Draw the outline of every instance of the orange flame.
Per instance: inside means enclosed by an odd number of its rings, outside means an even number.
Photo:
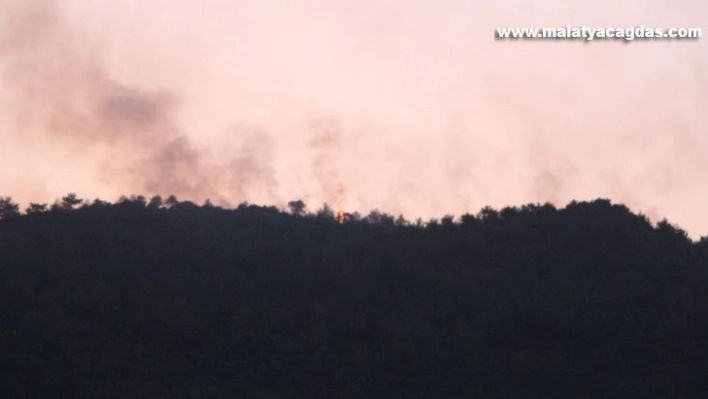
[[[336,219],[339,224],[343,224],[345,221],[345,215],[343,211],[339,211],[337,214]]]

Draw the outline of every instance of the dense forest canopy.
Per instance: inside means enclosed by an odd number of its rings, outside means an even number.
[[[170,397],[251,398],[274,397],[458,397],[501,398],[524,397],[700,397],[708,394],[708,236],[694,242],[681,229],[665,220],[653,224],[646,218],[606,199],[570,203],[562,209],[547,203],[483,210],[473,214],[415,222],[381,212],[339,214],[326,205],[313,212],[300,200],[289,202],[288,210],[245,204],[232,209],[169,198],[124,197],[116,202],[86,201],[71,193],[52,205],[31,203],[24,210],[9,197],[0,197],[0,338],[3,363],[0,379],[1,397]]]

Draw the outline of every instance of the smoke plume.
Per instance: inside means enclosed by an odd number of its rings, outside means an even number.
[[[271,153],[268,148],[275,144],[264,131],[250,133],[237,129],[233,131],[236,141],[242,138],[241,146],[219,158],[206,149],[197,147],[180,127],[175,115],[180,95],[169,90],[149,90],[117,81],[103,65],[100,51],[72,29],[63,17],[56,2],[51,0],[32,0],[20,2],[2,3],[2,20],[0,24],[0,59],[7,67],[3,82],[8,91],[6,104],[19,131],[35,140],[48,140],[60,145],[73,146],[78,153],[100,151],[104,156],[96,171],[103,180],[121,183],[142,193],[174,194],[181,198],[197,200],[209,197],[222,203],[243,200],[250,186],[258,183],[271,193],[276,182],[269,164]]]
[[[347,194],[346,186],[342,180],[337,165],[337,160],[341,155],[340,147],[341,145],[341,126],[335,118],[321,118],[310,122],[310,129],[311,135],[309,144],[313,152],[312,163],[312,175],[319,185],[326,202],[331,206],[335,206],[337,211],[343,211],[346,204]]]
[[[570,201],[606,197],[657,219],[666,217],[695,236],[708,233],[708,118],[708,39],[650,41],[494,40],[496,27],[556,27],[569,25],[595,27],[704,27],[708,4],[703,0],[616,0],[609,15],[606,6],[597,2],[441,0],[359,2],[346,0],[176,2],[172,0],[83,1],[79,0],[0,0],[0,171],[0,190],[21,202],[48,202],[71,189],[86,197],[152,192],[228,204],[243,201],[281,205],[304,194],[304,201],[365,213],[375,208],[411,219],[475,212],[487,205],[497,207],[549,201],[561,207]]]

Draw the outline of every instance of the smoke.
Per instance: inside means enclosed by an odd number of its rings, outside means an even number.
[[[268,166],[273,153],[268,149],[275,144],[263,130],[250,133],[237,129],[233,131],[234,142],[243,141],[228,154],[216,158],[210,149],[199,148],[181,128],[175,116],[180,95],[170,90],[150,90],[117,81],[103,64],[100,49],[71,28],[63,16],[57,2],[50,0],[0,2],[0,60],[5,66],[6,106],[17,127],[27,138],[50,141],[59,145],[72,147],[80,156],[92,152],[100,152],[102,160],[96,167],[99,178],[144,193],[174,194],[181,198],[197,200],[209,197],[222,203],[244,200],[251,185],[258,184],[270,195],[276,183],[272,169]],[[233,146],[231,142],[222,142],[220,146]]]
[[[313,177],[319,185],[326,203],[336,207],[336,211],[343,211],[346,204],[347,196],[347,189],[342,179],[337,165],[337,161],[341,154],[340,148],[342,139],[341,134],[342,128],[340,123],[336,119],[323,117],[310,122],[310,131],[311,135],[309,145],[313,153],[311,169]]]
[[[656,219],[666,217],[695,235],[708,233],[708,155],[708,67],[705,37],[700,40],[643,41],[497,41],[494,28],[581,25],[593,27],[703,27],[708,6],[703,0],[682,0],[680,7],[670,0],[617,0],[611,15],[597,2],[441,0],[358,2],[347,0],[203,2],[150,1],[0,0],[0,67],[4,73],[0,89],[0,167],[13,172],[0,175],[0,186],[23,201],[48,201],[61,190],[86,190],[84,197],[110,186],[116,196],[132,191],[170,193],[228,203],[244,200],[283,203],[307,192],[304,199],[364,213],[374,208],[415,219],[477,211],[485,205],[496,207],[549,201],[561,206],[574,199],[610,198]]]
[[[275,155],[273,150],[277,145],[270,135],[260,128],[239,124],[230,129],[234,136],[241,138],[236,147],[229,149],[226,156],[229,160],[228,167],[230,172],[227,180],[228,186],[233,188],[232,197],[237,198],[247,198],[251,190],[256,188],[265,194],[266,199],[273,201],[279,198],[275,190],[277,183],[271,162]]]

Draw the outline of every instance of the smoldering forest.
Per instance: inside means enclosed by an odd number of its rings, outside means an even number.
[[[181,198],[230,205],[246,201],[282,206],[293,199],[364,212],[376,208],[413,218],[474,211],[482,207],[533,202],[562,205],[573,199],[610,198],[658,220],[666,216],[696,236],[706,231],[708,213],[703,210],[707,194],[708,142],[704,113],[708,80],[704,42],[569,43],[499,42],[492,37],[496,25],[551,25],[565,21],[622,25],[635,23],[632,1],[621,3],[611,19],[595,6],[525,6],[509,1],[493,6],[446,1],[436,6],[421,1],[403,10],[394,2],[355,7],[346,0],[327,4],[313,0],[297,8],[284,3],[274,9],[247,2],[239,6],[208,2],[202,7],[128,1],[120,5],[93,7],[71,0],[1,0],[0,33],[2,167],[12,172],[2,174],[0,184],[23,202],[50,201],[71,190],[88,197],[112,197],[127,193],[175,195]],[[669,3],[658,1],[645,8],[642,24],[694,26],[706,8],[698,1],[668,12]],[[526,7],[524,13],[509,10]]]

